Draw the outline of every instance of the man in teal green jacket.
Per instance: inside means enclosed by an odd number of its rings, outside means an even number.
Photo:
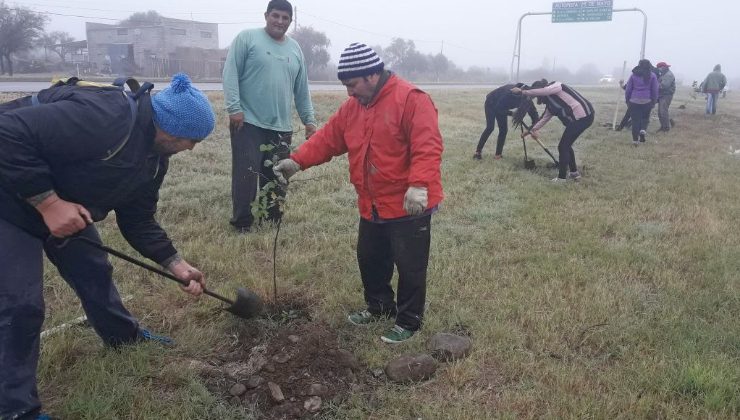
[[[273,161],[288,156],[293,129],[291,103],[294,102],[305,129],[306,139],[316,131],[316,121],[309,91],[307,75],[303,54],[297,42],[285,34],[292,21],[292,5],[286,0],[270,0],[265,15],[266,27],[241,31],[231,44],[224,67],[223,76],[223,86],[226,109],[229,115],[232,151],[232,190],[233,214],[230,223],[241,233],[249,232],[255,220],[252,210],[252,203],[257,199],[259,190],[275,177],[272,169],[265,166],[267,160]],[[268,211],[267,220],[277,222],[282,215],[279,206],[273,205],[275,200],[268,200]]]
[[[709,73],[702,84],[702,92],[706,94],[707,96],[706,114],[715,114],[719,97],[719,93],[723,90],[726,84],[726,77],[721,71],[721,67],[718,63],[710,74]]]

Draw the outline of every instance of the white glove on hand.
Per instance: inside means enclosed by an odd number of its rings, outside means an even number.
[[[404,209],[410,216],[417,216],[422,214],[426,208],[428,203],[428,195],[427,188],[423,187],[416,187],[410,186],[407,191],[404,198]]]
[[[279,183],[284,186],[288,184],[288,179],[296,173],[301,170],[300,165],[290,158],[285,159],[281,160],[273,167],[273,171],[276,176]]]

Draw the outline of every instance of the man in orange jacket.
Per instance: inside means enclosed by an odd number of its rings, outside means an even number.
[[[356,325],[365,325],[385,317],[395,317],[395,327],[380,337],[386,343],[399,343],[411,338],[421,326],[425,304],[426,276],[429,255],[431,218],[443,198],[440,167],[443,148],[436,109],[429,95],[384,68],[384,63],[370,47],[355,42],[344,50],[339,61],[338,76],[350,96],[322,128],[287,159],[281,160],[274,168],[278,180],[287,184],[287,179],[297,172],[328,161],[347,152],[350,166],[350,180],[356,189],[360,214],[357,255],[367,308],[350,314],[347,320]],[[397,304],[391,284],[395,264],[399,274]]]

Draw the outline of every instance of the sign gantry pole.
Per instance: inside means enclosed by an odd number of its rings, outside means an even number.
[[[647,31],[647,16],[645,12],[638,8],[616,9],[612,9],[612,0],[601,0],[599,1],[583,1],[561,2],[553,3],[553,10],[550,12],[529,12],[522,15],[518,21],[511,67],[511,77],[512,81],[519,81],[521,55],[522,29],[522,22],[525,17],[537,15],[552,15],[552,23],[558,23],[612,21],[612,13],[617,12],[640,12],[643,16],[643,26],[640,59],[645,58],[645,50]],[[516,72],[513,70],[516,62]]]

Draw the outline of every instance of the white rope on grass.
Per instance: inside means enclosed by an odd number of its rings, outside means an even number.
[[[68,322],[51,328],[40,333],[40,337],[43,341],[44,338],[57,333],[73,326],[79,325],[83,323],[87,320],[87,317],[83,315]],[[128,295],[123,298],[122,301],[124,303],[132,299],[134,295]]]

